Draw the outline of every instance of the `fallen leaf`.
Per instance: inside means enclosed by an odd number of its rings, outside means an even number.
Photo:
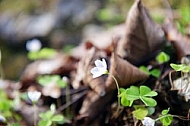
[[[116,89],[115,81],[113,79],[111,75],[113,75],[116,79],[118,81],[119,87],[126,87],[130,84],[133,84],[140,81],[146,80],[149,76],[148,74],[143,71],[139,70],[139,68],[138,68],[127,61],[118,56],[114,53],[112,53],[110,64],[109,74],[107,79],[106,82],[106,92],[108,92],[112,90]]]
[[[159,50],[163,43],[164,38],[164,34],[163,30],[156,25],[153,21],[149,15],[149,14],[145,7],[142,5],[141,0],[136,0],[133,5],[129,11],[126,21],[125,36],[122,41],[118,43],[118,47],[117,52],[121,57],[125,58],[130,62],[134,64],[138,64],[138,63],[143,61],[147,58],[155,53]]]
[[[167,38],[173,45],[177,55],[179,62],[181,59],[181,58],[189,54],[190,54],[190,38],[184,35],[183,35],[180,33],[178,31],[171,20],[167,20],[166,24],[163,27],[164,30],[167,36]]]
[[[50,59],[46,59],[38,60],[33,62],[27,66],[26,67],[22,74],[20,78],[20,82],[21,82],[23,87],[21,88],[26,88],[30,86],[30,84],[35,83],[36,79],[36,77],[40,75],[51,74],[57,74],[64,75],[69,74],[69,72],[77,68],[76,67],[77,60],[71,57],[72,56],[65,55],[61,53]]]
[[[101,57],[106,57],[106,56],[105,52],[103,52],[99,50],[98,50],[94,47],[92,47],[80,61],[79,60],[76,76],[75,74],[75,79],[73,80],[72,85],[75,89],[78,89],[81,85],[85,84],[84,85],[91,87],[91,89],[95,91],[98,94],[102,96],[105,94],[104,80],[101,77],[93,79],[92,76],[91,72],[90,71],[94,66],[94,61],[100,58]]]

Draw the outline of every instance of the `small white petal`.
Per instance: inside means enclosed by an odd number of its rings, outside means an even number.
[[[100,60],[96,60],[95,63],[96,67],[104,67],[103,64],[104,63]]]
[[[103,62],[102,63],[105,69],[107,70],[107,65],[105,59],[102,59]]]
[[[31,39],[33,40],[28,40],[26,43],[26,48],[27,50],[33,52],[31,51],[36,51],[40,50],[41,46],[42,46],[40,41],[37,39]]]
[[[104,74],[103,71],[102,73],[98,67],[95,67],[91,69],[91,73],[93,74],[93,78],[96,78]]]
[[[142,121],[143,125],[146,126],[154,126],[155,124],[155,122],[152,118],[148,117],[144,117],[144,119]]]
[[[93,78],[99,77],[100,76],[104,74],[105,74],[105,73],[107,70],[107,65],[105,59],[102,59],[102,61],[100,60],[96,60],[95,63],[96,67],[95,67],[91,69],[91,73],[93,74]]]
[[[0,115],[0,122],[5,122],[6,120],[4,116]]]
[[[27,93],[29,94],[28,95],[29,99],[33,102],[37,102],[41,96],[41,92],[35,91],[31,91]]]

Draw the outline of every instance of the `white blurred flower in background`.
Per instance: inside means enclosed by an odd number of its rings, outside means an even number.
[[[41,92],[35,91],[29,91],[28,94],[28,98],[34,103],[36,103],[39,99],[41,96]]]
[[[155,122],[152,118],[148,117],[144,117],[144,119],[142,121],[143,125],[146,126],[154,126],[155,124]]]
[[[42,45],[40,40],[36,39],[31,39],[33,40],[28,40],[26,43],[26,49],[30,52],[35,52],[39,50],[40,50]]]

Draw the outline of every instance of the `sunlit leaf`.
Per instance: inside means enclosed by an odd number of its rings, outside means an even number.
[[[152,99],[154,98],[150,98],[143,96],[141,97],[140,98],[146,106],[156,106],[157,104],[156,100]]]
[[[159,69],[154,69],[150,71],[150,74],[155,77],[158,78],[159,77],[161,73]]]
[[[145,86],[140,86],[140,95],[143,96],[148,96],[152,97],[157,95],[157,92],[153,91],[151,91],[151,89],[149,87]]]
[[[146,69],[148,68],[144,66],[140,66],[139,69],[143,71],[149,75],[150,73],[148,69]]]
[[[156,59],[158,63],[164,63],[169,61],[170,60],[170,56],[167,54],[163,52],[161,52],[157,55]]]
[[[164,115],[168,114],[168,113],[170,109],[169,107],[168,109],[162,110],[162,115]]]
[[[40,120],[39,122],[39,126],[51,126],[52,122],[51,120]]]
[[[134,111],[133,112],[134,117],[138,119],[138,120],[142,120],[143,118],[147,116],[148,112],[148,110],[144,108],[140,108]]]
[[[165,117],[160,119],[160,120],[164,126],[168,126],[172,123],[173,119],[174,118],[170,115],[169,115]]]
[[[155,111],[155,107],[149,107],[147,108],[148,110],[148,114],[149,116],[153,114]]]
[[[190,72],[190,66],[188,66],[184,64],[177,64],[171,63],[170,66],[176,71],[189,72]]]
[[[126,96],[128,100],[135,100],[139,99],[139,88],[135,86],[129,86],[131,87],[127,89],[126,92],[127,95]]]

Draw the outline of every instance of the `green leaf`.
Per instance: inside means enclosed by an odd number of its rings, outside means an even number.
[[[170,115],[167,116],[163,118],[160,118],[161,123],[165,126],[169,126],[172,122],[173,121],[173,117]]]
[[[44,113],[40,113],[39,116],[40,117],[45,120],[51,119],[54,114],[55,113],[51,113],[53,112],[49,110]]]
[[[74,47],[74,45],[66,45],[65,47],[64,45],[63,52],[69,54]]]
[[[150,75],[150,73],[148,69],[146,69],[148,68],[144,66],[140,66],[139,69],[143,71],[149,75]]]
[[[170,109],[169,107],[168,109],[162,110],[161,114],[162,112],[162,116],[163,115],[169,114],[168,113]]]
[[[170,60],[170,56],[167,54],[163,52],[161,52],[157,55],[156,59],[158,63],[164,63],[169,61]]]
[[[128,100],[126,97],[126,95],[122,95],[121,100],[121,104],[126,107],[129,106],[130,107],[132,105],[133,101],[132,100]]]
[[[48,48],[42,48],[41,50],[34,52],[28,52],[28,58],[32,60],[35,60],[45,58],[50,58],[54,56],[55,56],[56,52],[54,49]]]
[[[159,77],[161,73],[159,69],[154,69],[150,71],[150,74],[155,77],[158,78]]]
[[[140,95],[143,96],[151,92],[151,89],[149,87],[145,86],[140,86]]]
[[[171,63],[170,66],[176,71],[189,72],[190,72],[190,66],[188,66],[184,64],[175,64]]]
[[[155,111],[155,107],[149,107],[147,108],[148,110],[148,114],[149,116],[153,114]]]
[[[151,91],[151,89],[149,87],[145,86],[140,86],[140,95],[143,96],[148,96],[152,97],[157,95],[157,92],[153,91]]]
[[[141,96],[140,98],[146,106],[153,106],[153,107],[157,105],[157,103],[153,98],[149,98],[144,96]]]
[[[67,82],[66,82],[62,80],[59,80],[56,82],[59,87],[61,88],[65,88],[67,86]]]
[[[53,116],[51,120],[57,122],[65,120],[64,119],[63,115],[56,115],[54,116]]]
[[[51,126],[52,122],[51,120],[40,120],[38,124],[40,126]]]
[[[123,88],[119,88],[120,94],[125,93],[126,90]]]
[[[126,98],[129,100],[135,100],[139,99],[139,88],[135,86],[130,86],[130,88],[126,89],[126,95],[127,93]]]
[[[56,108],[55,104],[51,104],[50,109],[52,113],[55,113],[56,109]]]
[[[138,120],[142,120],[143,118],[147,116],[148,112],[149,111],[145,108],[140,108],[134,111],[133,112],[134,117],[138,119]]]

